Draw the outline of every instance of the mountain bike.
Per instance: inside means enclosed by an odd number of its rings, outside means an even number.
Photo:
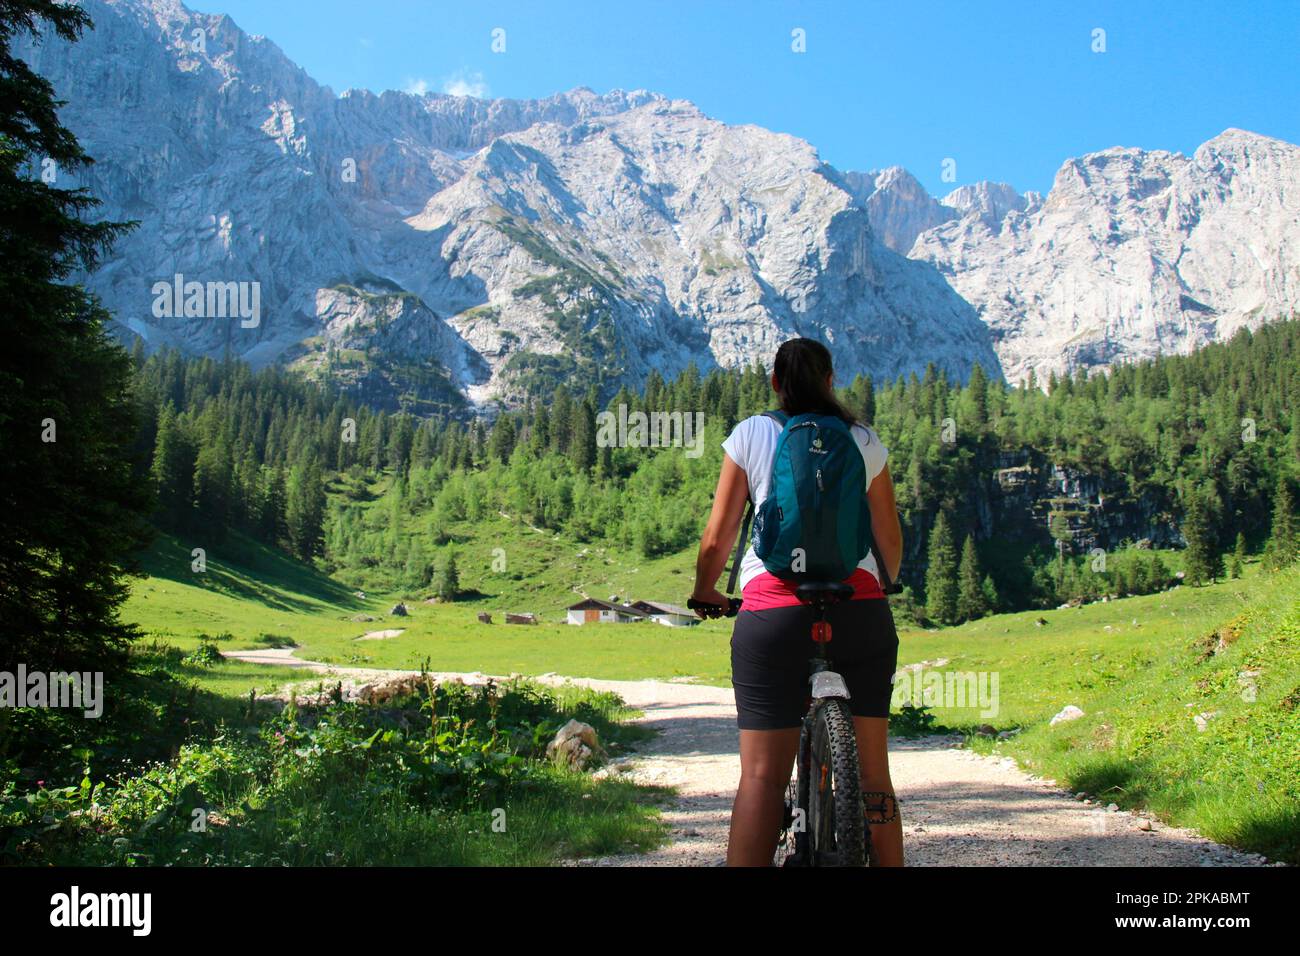
[[[859,756],[847,685],[841,676],[833,670],[827,649],[833,630],[826,617],[829,607],[852,596],[854,587],[842,582],[806,582],[796,588],[798,599],[818,612],[810,630],[818,652],[810,661],[810,694],[808,711],[802,721],[796,766],[786,794],[782,824],[773,864],[779,866],[867,866],[870,859],[870,834],[868,826],[892,822],[898,807],[893,794],[861,790]],[[735,617],[743,601],[732,598],[726,607],[688,600],[688,608],[705,610],[709,616]]]
[[[778,866],[867,866],[870,859],[870,824],[890,823],[898,809],[892,794],[861,791],[860,765],[849,691],[841,675],[835,672],[827,649],[833,633],[826,615],[830,606],[852,597],[853,586],[840,582],[807,582],[797,587],[797,597],[818,612],[810,631],[818,652],[810,661],[810,693],[808,713],[803,717],[795,770],[787,791],[782,826],[773,863]],[[868,820],[868,813],[879,816]]]

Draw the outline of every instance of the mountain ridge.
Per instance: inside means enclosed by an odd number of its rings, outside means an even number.
[[[583,86],[536,101],[348,89],[338,94],[313,80],[271,41],[243,33],[227,15],[193,13],[177,0],[86,0],[97,27],[74,45],[51,39],[19,50],[69,101],[64,118],[99,162],[80,182],[106,200],[105,215],[145,223],[88,282],[119,317],[123,332],[206,355],[233,352],[256,362],[283,361],[362,390],[380,402],[513,402],[567,381],[612,389],[657,370],[669,376],[693,361],[704,368],[766,362],[784,337],[810,335],[828,341],[843,375],[867,372],[881,380],[935,366],[960,379],[978,362],[993,376],[1093,366],[1214,339],[1224,310],[1209,294],[1217,267],[1234,289],[1272,288],[1249,319],[1227,307],[1223,334],[1294,304],[1294,241],[1285,223],[1265,279],[1194,244],[1187,277],[1149,276],[1157,294],[1136,297],[1155,318],[1111,316],[1107,279],[1044,252],[1059,232],[1084,249],[1088,220],[1117,188],[1106,174],[1137,162],[1150,173],[1132,188],[1148,198],[1172,187],[1179,154],[1114,148],[1064,162],[1046,198],[994,183],[969,183],[936,200],[901,166],[865,173],[835,170],[802,140],[752,125],[728,126],[706,116],[693,104],[644,90],[595,92]],[[259,281],[267,315],[251,330],[210,319],[160,319],[148,313],[149,286],[176,273],[202,279]],[[1214,164],[1206,152],[1200,178],[1183,176],[1179,208],[1192,218],[1215,213]],[[1170,257],[1182,245],[1137,198],[1122,208],[1155,256]],[[1233,162],[1262,161],[1252,135],[1239,130]],[[1069,315],[1063,302],[1074,295],[1104,317]],[[1222,192],[1251,170],[1219,169]],[[1038,281],[1040,273],[1075,283],[1077,294]],[[1166,293],[1171,285],[1188,287],[1189,311]],[[1061,327],[1075,344],[1062,351]],[[74,94],[95,88],[95,102]]]

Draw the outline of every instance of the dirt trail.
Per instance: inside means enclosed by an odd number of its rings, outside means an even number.
[[[906,864],[925,866],[1095,865],[1154,866],[1266,866],[1264,858],[1219,845],[1190,830],[1172,828],[1137,814],[1085,804],[1053,783],[1020,770],[1011,758],[985,757],[960,747],[959,736],[890,741],[890,769],[903,814]],[[573,678],[573,683],[620,694],[629,705],[645,712],[638,722],[661,732],[639,748],[630,764],[632,777],[645,783],[677,787],[678,798],[663,814],[672,829],[672,841],[654,852],[574,861],[572,865],[617,866],[721,865],[724,859],[731,805],[739,775],[734,700],[730,688],[657,681],[613,681]],[[228,652],[227,657],[253,662],[283,664],[358,680],[403,672],[331,667],[298,660],[287,650]],[[447,674],[432,676],[482,682],[485,674]],[[567,678],[547,674],[536,679],[562,684]]]

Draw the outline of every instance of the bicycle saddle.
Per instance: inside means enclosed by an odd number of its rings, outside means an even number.
[[[800,583],[796,589],[796,595],[801,602],[814,605],[823,606],[832,604],[851,598],[854,592],[853,586],[843,582],[822,582],[815,581]]]

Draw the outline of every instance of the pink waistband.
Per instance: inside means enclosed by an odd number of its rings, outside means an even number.
[[[763,571],[746,584],[743,590],[743,610],[754,611],[779,607],[795,606],[801,603],[796,594],[797,582],[779,578],[767,571]],[[857,568],[845,581],[854,587],[853,600],[883,598],[883,593],[875,576],[863,568]]]

